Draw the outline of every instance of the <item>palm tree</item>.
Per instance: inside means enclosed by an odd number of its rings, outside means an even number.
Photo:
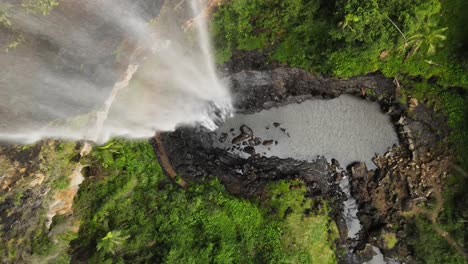
[[[121,231],[111,231],[107,233],[107,234],[97,245],[97,250],[100,251],[102,250],[104,253],[108,253],[115,254],[115,252],[125,241],[127,239],[131,236],[127,235],[123,235]]]
[[[403,51],[407,51],[407,58],[415,54],[420,50],[425,50],[426,55],[431,55],[435,54],[437,49],[443,46],[443,41],[445,41],[447,37],[443,33],[449,28],[445,27],[443,28],[433,29],[437,26],[437,22],[432,19],[428,19],[421,31],[409,37],[405,42],[400,48]]]

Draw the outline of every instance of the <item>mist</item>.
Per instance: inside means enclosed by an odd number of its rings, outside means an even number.
[[[232,106],[229,90],[216,74],[207,23],[200,15],[204,1],[191,0],[181,1],[155,1],[107,0],[103,1],[87,0],[63,0],[46,16],[29,12],[20,6],[6,3],[0,4],[11,22],[12,28],[0,28],[0,47],[5,47],[16,39],[22,40],[17,48],[0,51],[0,134],[0,141],[20,143],[31,143],[44,138],[54,138],[78,140],[83,139],[103,143],[113,137],[142,138],[152,137],[156,131],[170,131],[181,125],[202,125],[210,129],[215,129],[219,121],[230,115]],[[189,19],[193,22],[189,29],[182,27]]]

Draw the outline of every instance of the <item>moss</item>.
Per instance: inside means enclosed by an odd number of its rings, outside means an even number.
[[[287,253],[286,262],[293,263],[336,263],[334,240],[338,238],[338,233],[336,225],[329,217],[329,210],[326,201],[314,200],[305,197],[305,187],[303,183],[299,181],[279,181],[281,182],[271,184],[268,188],[267,195],[269,197],[264,206],[268,208],[271,207],[274,211],[276,216],[282,219],[282,248]]]
[[[382,237],[384,241],[384,244],[387,249],[391,249],[394,248],[398,241],[395,233],[390,233],[386,232],[382,234]]]

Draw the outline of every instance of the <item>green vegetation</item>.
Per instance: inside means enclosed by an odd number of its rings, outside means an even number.
[[[387,232],[382,235],[382,236],[384,240],[384,244],[387,249],[391,249],[394,248],[398,241],[395,233],[387,233]]]
[[[462,170],[468,171],[468,33],[465,29],[468,19],[466,15],[468,4],[465,0],[403,0],[381,1],[338,0],[334,1],[312,0],[281,1],[277,0],[236,0],[223,5],[215,15],[212,26],[215,37],[216,56],[218,63],[224,63],[238,50],[258,50],[267,55],[270,61],[276,61],[294,67],[299,67],[311,72],[338,77],[348,77],[377,72],[398,80],[401,85],[402,97],[396,99],[405,104],[408,97],[414,97],[429,104],[447,116],[448,124],[453,129],[448,143],[452,145],[458,163]],[[463,222],[467,219],[468,206],[459,202],[466,199],[466,178],[453,172],[444,200],[444,211],[438,220],[439,228],[448,232],[462,245],[464,232]],[[414,246],[416,254],[420,261],[428,263],[463,263],[460,257],[441,236],[425,221],[420,219],[414,222]],[[383,237],[389,249],[396,245],[396,237],[388,235]]]
[[[4,36],[8,41],[4,48],[4,52],[9,52],[21,46],[27,42],[31,32],[23,32],[16,27],[11,17],[11,12],[17,12],[22,10],[26,13],[37,14],[44,16],[48,16],[53,9],[59,5],[59,0],[23,0],[16,3],[4,2],[6,3],[0,3],[0,30],[3,38]]]
[[[58,0],[23,0],[21,5],[28,11],[37,14],[41,14],[45,16],[50,14],[51,10],[55,7],[58,6],[59,2]]]
[[[193,184],[187,191],[177,187],[163,175],[154,155],[151,145],[145,142],[132,142],[115,141],[94,151],[89,158],[91,170],[100,172],[95,179],[84,182],[75,206],[82,216],[82,223],[78,239],[73,242],[78,261],[90,261],[94,263],[113,262],[202,263],[335,263],[334,240],[337,235],[336,228],[328,216],[328,210],[325,202],[315,201],[304,197],[305,187],[301,182],[282,182],[270,185],[263,200],[259,203],[233,197],[225,191],[222,185],[216,180],[205,180],[200,184]]]
[[[281,225],[283,231],[281,241],[282,248],[286,251],[286,256],[283,261],[287,263],[334,263],[336,262],[334,249],[331,238],[338,238],[338,230],[334,223],[331,223],[328,217],[329,212],[326,202],[304,198],[305,191],[305,187],[301,181],[283,181],[270,184],[267,193],[268,197],[264,203],[264,208],[275,212],[275,218],[284,221]]]
[[[466,263],[463,257],[457,254],[453,248],[437,233],[426,219],[422,218],[418,218],[413,225],[413,233],[408,234],[411,239],[413,244],[415,257],[423,263],[432,264],[446,263],[457,264],[457,263],[461,264]]]
[[[391,77],[403,75],[408,76],[421,76],[427,79],[437,75],[440,84],[445,85],[468,86],[466,54],[460,54],[460,48],[468,38],[463,28],[467,18],[463,14],[465,1],[461,0],[442,1],[432,0],[417,0],[409,1],[397,0],[384,2],[375,0],[371,1],[341,0],[333,2],[316,0],[312,1],[299,0],[293,1],[237,0],[221,7],[215,15],[213,26],[218,61],[223,62],[229,59],[233,51],[259,49],[270,55],[270,59],[324,74],[346,77],[377,71]]]
[[[37,260],[35,263],[51,254],[59,253],[56,244],[53,240],[66,241],[61,238],[66,234],[51,237],[51,233],[46,226],[48,206],[52,203],[54,194],[69,185],[69,180],[67,176],[71,174],[76,163],[71,159],[77,154],[75,149],[76,143],[70,142],[44,141],[33,145],[25,146],[12,146],[6,154],[0,151],[0,174],[6,178],[5,184],[8,184],[7,191],[0,192],[0,207],[5,208],[0,213],[0,219],[2,223],[11,223],[7,226],[1,227],[2,235],[0,239],[0,263],[17,263],[33,257]],[[69,241],[63,243],[68,246]]]

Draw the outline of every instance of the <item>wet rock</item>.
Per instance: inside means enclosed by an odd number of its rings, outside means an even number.
[[[249,135],[247,136],[251,137],[253,136],[253,132],[251,128],[245,125],[243,125],[240,128],[240,132],[241,130],[242,134]]]
[[[267,146],[268,146],[272,145],[274,141],[272,140],[267,140],[263,141],[262,145]]]
[[[246,146],[248,147],[243,148],[243,152],[244,152],[250,155],[254,155],[256,153],[255,148],[251,146]]]
[[[320,96],[324,98],[334,98],[344,93],[359,95],[363,89],[373,97],[380,98],[382,102],[388,98],[395,98],[395,87],[392,79],[389,79],[377,74],[373,74],[346,79],[324,78],[299,69],[289,68],[277,68],[272,70],[260,71],[246,70],[232,74],[230,78],[235,103],[235,107],[243,112],[249,113],[256,112],[283,104],[292,98],[291,102],[298,102],[309,99],[313,96]]]
[[[252,139],[252,141],[254,146],[258,146],[262,144],[262,140],[263,139],[259,138],[256,137]]]
[[[219,142],[224,143],[226,140],[228,136],[228,134],[226,133],[222,133],[219,139]]]
[[[240,134],[242,135],[239,135],[235,137],[232,139],[231,143],[235,145],[236,144],[238,144],[245,140],[249,138],[249,136],[245,134]]]
[[[320,158],[313,162],[298,161],[293,159],[280,159],[276,157],[271,157],[259,156],[260,153],[256,153],[255,148],[250,145],[239,149],[252,157],[246,159],[221,149],[213,149],[209,142],[209,135],[197,132],[196,130],[188,128],[180,128],[176,132],[160,134],[166,150],[166,154],[171,161],[172,165],[177,172],[184,176],[186,180],[196,179],[197,175],[211,175],[219,177],[228,190],[234,190],[238,193],[246,197],[255,197],[261,193],[268,182],[273,180],[297,178],[302,180],[307,184],[314,182],[314,188],[310,188],[310,195],[329,196],[334,198],[337,185],[328,183],[332,181],[334,172],[327,165],[327,160]],[[193,158],[191,162],[198,170],[196,175],[189,171],[186,161],[180,153],[190,153]],[[243,175],[239,174],[234,168],[243,168],[243,170]],[[244,181],[246,176],[253,177],[248,181]],[[244,167],[249,168],[247,172]]]

